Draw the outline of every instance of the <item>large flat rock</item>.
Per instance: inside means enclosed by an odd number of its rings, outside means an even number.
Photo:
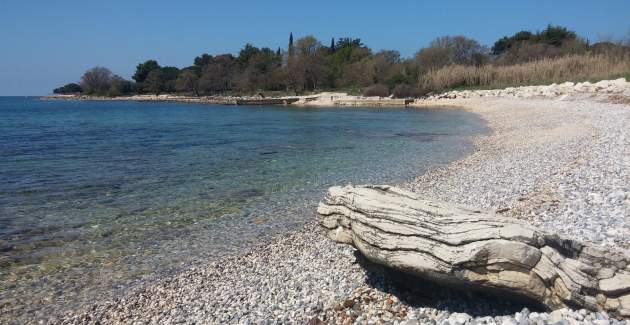
[[[611,315],[630,319],[630,257],[620,251],[614,251],[568,239],[549,231],[538,229],[516,219],[497,216],[492,213],[460,205],[423,199],[412,192],[389,186],[330,187],[327,196],[319,203],[318,212],[321,216],[321,225],[328,230],[328,236],[335,241],[352,245],[373,262],[443,284],[504,293],[538,301],[551,310],[566,307],[606,310]]]

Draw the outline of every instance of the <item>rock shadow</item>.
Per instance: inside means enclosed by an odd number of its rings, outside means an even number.
[[[466,313],[474,317],[514,315],[513,314],[526,308],[530,311],[544,312],[545,308],[539,302],[524,298],[517,295],[499,291],[495,292],[482,292],[470,287],[459,288],[454,286],[445,286],[425,279],[383,266],[374,263],[370,261],[358,251],[354,251],[357,263],[367,271],[367,284],[376,289],[394,295],[402,302],[414,308],[425,307],[448,311],[452,313]]]

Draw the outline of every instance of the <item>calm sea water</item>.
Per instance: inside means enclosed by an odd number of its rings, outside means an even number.
[[[133,284],[197,264],[202,264],[221,254],[240,252],[278,232],[294,229],[314,218],[317,203],[330,185],[352,183],[395,183],[405,181],[431,167],[445,164],[462,156],[470,150],[469,136],[485,131],[484,123],[473,115],[457,110],[412,109],[243,107],[168,103],[50,101],[33,98],[0,98],[0,313],[8,317],[38,318],[116,294]]]

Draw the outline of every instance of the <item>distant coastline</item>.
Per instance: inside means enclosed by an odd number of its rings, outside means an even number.
[[[272,97],[250,96],[186,96],[169,94],[153,95],[138,95],[113,97],[81,95],[53,95],[40,97],[43,99],[58,100],[115,101],[136,101],[159,102],[178,102],[207,104],[230,105],[282,105],[305,106],[350,106],[373,107],[403,107],[408,105],[414,101],[414,99],[402,99],[387,97],[370,96],[372,97],[348,95],[347,93],[331,92],[324,92],[311,95],[297,96],[284,96]]]
[[[604,80],[593,83],[587,81],[578,83],[566,82],[559,84],[554,83],[549,85],[533,86],[511,87],[501,89],[479,90],[473,91],[467,90],[444,92],[416,98],[400,98],[373,96],[350,95],[342,92],[323,92],[309,95],[268,97],[256,96],[185,96],[172,94],[150,95],[146,94],[138,95],[113,97],[81,95],[53,95],[40,97],[44,99],[53,100],[84,100],[107,101],[136,101],[159,102],[176,102],[227,105],[285,105],[305,107],[419,107],[434,104],[436,100],[447,99],[460,99],[486,97],[493,97],[538,98],[567,100],[575,97],[596,99],[603,96],[608,101],[627,102],[630,97],[630,82],[623,78],[612,80]]]
[[[404,57],[396,50],[373,50],[357,38],[333,38],[328,47],[310,34],[294,41],[291,33],[286,48],[257,47],[248,43],[235,55],[231,53],[213,55],[204,53],[194,58],[192,65],[185,67],[165,66],[153,59],[139,63],[130,79],[126,79],[105,67],[97,66],[88,69],[78,80],[53,89],[53,94],[123,97],[119,100],[150,100],[230,104],[242,102],[249,104],[284,104],[287,100],[303,106],[315,105],[350,106],[403,106],[410,101],[404,98],[419,98],[455,90],[470,89],[494,89],[567,82],[595,82],[608,79],[630,78],[630,39],[625,42],[600,42],[592,44],[575,32],[561,26],[548,25],[545,29],[537,32],[523,31],[498,39],[490,48],[471,38],[460,35],[438,37],[411,57]],[[323,91],[331,91],[316,98],[307,95]]]

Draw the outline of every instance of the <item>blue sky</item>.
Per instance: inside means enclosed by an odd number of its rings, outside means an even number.
[[[630,0],[586,1],[431,1],[355,1],[349,0],[287,1],[147,1],[0,0],[0,95],[40,95],[50,93],[52,88],[68,82],[77,81],[85,70],[96,65],[104,66],[128,79],[138,63],[150,58],[158,60],[161,65],[190,66],[194,57],[205,52],[212,54],[228,52],[236,53],[246,41],[258,46],[285,47],[290,31],[297,37],[312,34],[328,45],[331,37],[351,36],[360,38],[373,49],[397,49],[405,56],[410,56],[436,36],[463,34],[490,46],[497,38],[523,29],[540,30],[550,23],[566,26],[593,41],[606,37],[624,38],[630,33]]]

